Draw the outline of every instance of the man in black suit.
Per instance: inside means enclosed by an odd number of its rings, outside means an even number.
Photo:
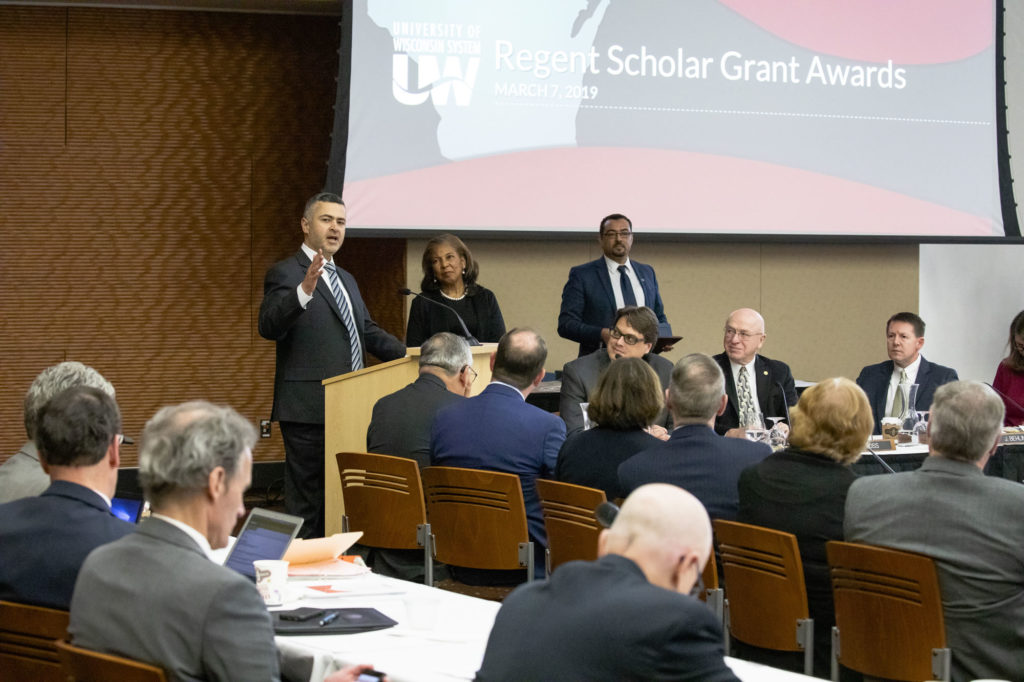
[[[476,679],[480,682],[559,680],[569,681],[670,680],[718,682],[738,680],[724,663],[721,625],[708,607],[690,595],[711,552],[711,528],[707,514],[696,497],[674,486],[654,484],[638,489],[626,500],[611,527],[600,534],[597,561],[575,561],[560,566],[549,579],[523,585],[506,598],[497,614]]]
[[[627,306],[617,310],[608,346],[565,364],[563,368],[559,405],[559,414],[566,423],[567,437],[584,430],[584,420],[580,403],[587,402],[601,375],[614,359],[625,357],[641,358],[653,368],[660,379],[663,390],[668,387],[673,363],[651,351],[658,338],[658,321],[653,311],[646,307]],[[671,416],[664,409],[655,422],[659,427],[671,427]],[[657,435],[666,437],[664,428]]]
[[[758,354],[766,338],[764,319],[756,310],[745,308],[732,312],[726,322],[724,333],[724,352],[713,357],[725,375],[725,388],[728,401],[725,410],[716,418],[714,428],[718,434],[744,439],[746,426],[758,423],[758,417],[786,417],[788,406],[795,405],[798,399],[792,374],[787,364]]]
[[[668,441],[638,453],[621,464],[617,471],[622,492],[628,493],[647,483],[660,482],[676,485],[692,493],[699,499],[713,519],[735,520],[738,510],[738,478],[743,469],[759,462],[772,453],[768,444],[724,437],[715,433],[712,427],[716,417],[725,410],[727,402],[722,371],[713,359],[703,354],[690,354],[676,362],[666,398],[675,426]]]
[[[344,241],[347,211],[340,196],[321,192],[307,201],[301,223],[305,240],[297,254],[273,265],[265,276],[264,295],[259,314],[259,334],[276,343],[276,367],[272,419],[279,422],[286,454],[285,497],[287,512],[303,517],[303,537],[321,537],[324,532],[324,396],[323,379],[364,368],[366,351],[385,361],[404,357],[406,349],[403,343],[377,326],[370,316],[353,277],[332,261]]]
[[[856,382],[867,394],[875,420],[874,434],[881,433],[881,419],[885,417],[904,417],[907,406],[901,403],[902,397],[897,397],[897,388],[900,384],[919,385],[914,409],[918,411],[929,411],[936,388],[959,379],[954,369],[929,362],[919,353],[924,344],[925,323],[918,315],[908,312],[899,312],[888,319],[886,326],[887,352],[891,360],[862,368]]]
[[[431,428],[435,415],[442,408],[467,397],[477,374],[472,367],[472,357],[468,343],[464,338],[449,332],[441,332],[431,337],[422,345],[419,360],[419,375],[416,381],[394,393],[380,398],[374,406],[367,434],[367,452],[384,454],[415,459],[421,468],[430,465],[430,448]]]
[[[632,222],[623,214],[612,214],[602,219],[599,226],[599,241],[604,255],[599,259],[571,268],[567,282],[564,286],[557,328],[559,336],[579,343],[579,356],[584,356],[609,343],[616,310],[626,305],[647,306],[657,316],[660,336],[670,336],[672,331],[665,315],[654,270],[651,266],[631,261],[629,257],[633,241]]]
[[[0,599],[66,610],[70,604],[73,588],[83,562],[92,550],[132,532],[136,527],[112,515],[109,499],[114,495],[118,475],[121,421],[119,409],[111,396],[97,388],[79,385],[59,393],[38,411],[34,435],[43,468],[48,472],[52,483],[40,496],[22,498],[0,506]]]

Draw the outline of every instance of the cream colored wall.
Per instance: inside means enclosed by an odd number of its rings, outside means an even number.
[[[645,242],[642,233],[637,233],[631,257],[655,267],[667,316],[675,333],[685,337],[666,357],[675,360],[690,352],[720,353],[725,316],[736,307],[755,307],[765,316],[768,334],[763,354],[789,363],[797,379],[816,380],[837,375],[855,377],[863,365],[885,360],[884,322],[892,312],[918,309],[918,245],[873,245],[742,243]],[[557,369],[576,356],[576,345],[556,335],[561,292],[570,267],[599,257],[598,241],[490,240],[463,235],[481,267],[480,283],[496,292],[507,326],[534,326],[549,343],[548,369]],[[418,290],[421,277],[420,260],[426,239],[408,240],[408,287]]]

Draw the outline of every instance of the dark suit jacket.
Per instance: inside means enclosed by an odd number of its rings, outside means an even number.
[[[886,416],[885,411],[888,391],[894,367],[892,360],[864,367],[855,382],[866,392],[875,420],[875,434],[881,433],[881,419]],[[929,362],[922,356],[916,380],[919,387],[915,405],[917,411],[926,411],[930,409],[935,390],[943,384],[958,380],[957,370]]]
[[[604,490],[609,501],[626,496],[619,485],[618,466],[638,452],[660,445],[662,441],[640,429],[617,431],[598,426],[587,431],[580,431],[568,437],[560,450],[554,478],[560,481]]]
[[[831,628],[835,623],[834,608],[825,545],[828,540],[843,540],[843,518],[847,491],[857,476],[849,468],[825,456],[791,448],[771,455],[759,463],[741,472],[738,485],[739,501],[738,521],[794,534],[798,542],[804,573],[810,615],[815,621],[815,673],[828,677],[830,666]]]
[[[512,387],[502,384],[490,383],[482,393],[442,409],[434,420],[431,439],[431,465],[481,469],[517,474],[520,478],[531,538],[543,547],[547,545],[543,516],[535,483],[536,478],[552,478],[559,450],[565,439],[565,424],[557,417],[525,402],[521,393]]]
[[[1024,488],[1017,482],[985,476],[975,465],[930,455],[917,471],[887,475],[865,476],[856,480],[848,491],[843,530],[847,541],[867,543],[926,554],[935,560],[943,603],[947,642],[952,651],[953,681],[958,682],[984,678],[1020,680],[1024,667],[1024,523]]]
[[[332,292],[322,278],[318,279],[313,296],[306,309],[300,307],[297,290],[311,262],[301,249],[295,255],[272,266],[265,275],[264,295],[259,314],[259,332],[262,337],[276,342],[276,365],[274,399],[271,418],[276,421],[288,421],[315,424],[324,424],[324,390],[321,383],[323,379],[351,371],[351,355],[349,338]],[[407,349],[403,343],[377,326],[370,316],[354,279],[348,272],[338,268],[339,277],[351,300],[354,319],[363,349],[386,361],[404,357]]]
[[[580,403],[588,401],[590,395],[596,387],[601,374],[612,363],[605,347],[587,355],[566,363],[563,368],[559,401],[559,414],[566,423],[567,435],[572,435],[583,430],[584,422]],[[656,354],[649,353],[642,358],[654,369],[660,380],[662,389],[668,388],[674,363]],[[654,422],[671,430],[672,419],[664,408]]]
[[[674,484],[687,490],[700,500],[712,519],[736,520],[738,505],[737,483],[742,470],[761,461],[772,452],[767,444],[720,436],[706,425],[687,425],[675,429],[667,441],[635,455],[620,465],[618,472],[621,488],[627,495],[643,484],[658,482]]]
[[[756,354],[754,362],[754,370],[759,407],[764,417],[785,417],[787,413],[786,406],[796,405],[798,398],[793,377],[788,364]],[[723,352],[713,358],[720,366],[725,376],[726,392],[730,400],[724,413],[716,418],[715,431],[720,434],[739,426],[739,417],[737,392],[728,356]],[[778,383],[782,388],[781,392]]]
[[[607,555],[593,562],[574,561],[560,566],[548,580],[524,584],[506,598],[497,614],[476,679],[480,682],[530,682],[546,680],[599,682],[603,681],[656,680],[719,682],[738,680],[723,661],[723,632],[710,609],[694,598],[651,585],[637,564],[620,555]]]
[[[439,291],[424,291],[421,296],[455,309],[462,317],[470,333],[480,342],[498,342],[506,330],[505,324],[495,294],[484,287],[476,286],[474,293],[468,295],[461,301],[452,301],[444,298]],[[416,297],[412,301],[409,313],[406,336],[406,344],[410,347],[419,347],[434,334],[447,331],[464,337],[464,331],[453,313]]]
[[[66,481],[54,481],[40,496],[23,498],[0,506],[0,599],[68,610],[75,582],[85,557],[98,546],[114,541],[134,531],[135,526],[117,518],[99,495],[86,487]]]
[[[373,408],[371,421],[367,433],[367,452],[385,454],[415,459],[421,468],[430,465],[430,441],[432,424],[437,412],[448,405],[465,400],[463,396],[450,392],[440,378],[425,372],[414,382],[396,392],[379,399]]]
[[[560,337],[579,342],[579,356],[586,355],[601,347],[601,330],[613,325],[616,308],[615,300],[605,261],[603,256],[597,260],[571,268],[568,280],[563,289],[557,329]],[[665,315],[654,270],[651,266],[630,260],[631,264],[640,282],[647,306],[653,310],[659,321],[659,336],[671,336],[671,327]]]
[[[279,679],[277,654],[269,614],[253,583],[243,576],[210,560],[190,537],[180,529],[158,518],[144,519],[137,532],[92,553],[83,565],[71,604],[69,630],[74,644],[85,648],[125,656],[165,668],[171,681],[211,680],[244,682]]]

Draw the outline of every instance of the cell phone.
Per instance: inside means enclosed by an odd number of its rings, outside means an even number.
[[[385,673],[374,670],[366,670],[361,673],[357,679],[357,682],[378,682],[385,677]]]
[[[279,616],[282,621],[297,622],[302,622],[324,616],[326,612],[325,610],[319,610],[309,613],[300,614],[294,613],[284,613]]]

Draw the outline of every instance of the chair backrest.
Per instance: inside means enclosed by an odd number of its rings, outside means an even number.
[[[720,552],[727,603],[727,626],[731,637],[751,645],[781,651],[804,651],[806,672],[811,663],[813,624],[810,620],[802,563],[794,534],[720,519],[714,521],[714,529]]]
[[[607,499],[603,490],[561,482],[538,479],[536,485],[543,512],[549,551],[549,571],[554,571],[560,564],[573,560],[593,560],[597,558],[597,541],[602,527],[595,518],[595,508]]]
[[[454,467],[427,467],[421,472],[428,516],[435,539],[436,556],[439,561],[456,566],[480,569],[510,569],[527,568],[521,561],[521,546],[530,543],[524,503],[519,478],[513,474]]]
[[[838,663],[867,675],[901,680],[948,679],[948,672],[933,669],[933,657],[948,658],[941,598],[937,574],[933,560],[923,555],[868,545],[835,541],[829,541],[826,546],[834,598],[838,639]]]
[[[64,682],[66,677],[61,668],[55,644],[55,640],[66,638],[69,615],[66,611],[4,601],[0,601],[0,682],[27,680],[38,682]]]
[[[167,678],[162,668],[114,655],[96,652],[78,647],[62,640],[55,643],[61,664],[69,682],[107,682],[115,680],[119,682],[166,682]]]
[[[390,549],[418,549],[423,546],[417,539],[417,527],[427,521],[419,469],[416,460],[386,455],[350,452],[336,453],[346,517],[351,530],[364,532],[359,543],[370,547]]]

